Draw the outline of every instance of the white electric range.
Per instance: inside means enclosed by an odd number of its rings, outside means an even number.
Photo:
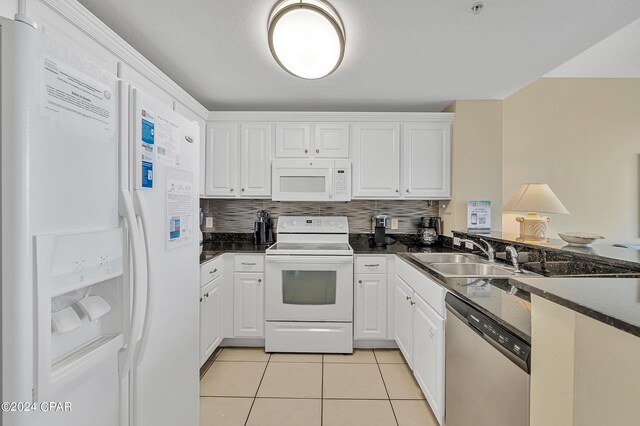
[[[348,242],[349,235],[347,218],[340,216],[282,216],[278,219],[277,232],[277,243],[266,250],[266,262],[265,313],[266,319],[265,346],[267,352],[353,353],[353,251]]]

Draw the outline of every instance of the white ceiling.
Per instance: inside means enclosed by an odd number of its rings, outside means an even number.
[[[344,61],[335,73],[321,80],[307,81],[291,76],[278,66],[269,53],[266,27],[269,12],[276,0],[78,0],[210,110],[318,110],[341,111],[439,111],[455,99],[502,99],[640,17],[640,0],[535,0],[486,0],[485,12],[476,16],[467,11],[473,0],[330,0],[342,18],[346,33],[346,49]]]
[[[571,59],[546,75],[546,77],[612,78],[640,78],[640,18],[612,35]]]

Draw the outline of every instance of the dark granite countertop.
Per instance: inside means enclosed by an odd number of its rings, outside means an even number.
[[[516,289],[516,294],[509,294],[509,290],[513,290],[509,280],[505,279],[452,278],[446,278],[424,265],[409,253],[397,253],[399,257],[429,277],[434,279],[446,289],[472,305],[477,309],[526,342],[531,344],[531,309],[529,292]],[[454,252],[454,250],[445,248],[441,251]]]
[[[502,245],[512,244],[517,247],[519,252],[523,251],[538,252],[542,250],[546,252],[550,261],[554,258],[585,264],[606,265],[613,268],[625,269],[629,272],[634,271],[640,274],[640,250],[614,246],[613,243],[597,242],[589,246],[578,246],[568,245],[565,241],[557,239],[547,239],[542,241],[524,240],[517,234],[492,231],[491,233],[479,234],[475,233],[471,234],[463,231],[453,231],[455,236],[467,236],[473,238],[482,238],[490,242]],[[626,274],[616,274],[622,276]]]
[[[544,277],[532,278],[519,278],[511,278],[510,283],[520,289],[547,299],[568,308],[626,332],[640,337],[640,279],[636,278],[548,278]]]
[[[423,245],[418,243],[415,235],[397,234],[388,235],[387,239],[391,242],[383,247],[377,247],[375,246],[372,234],[350,234],[349,239],[349,243],[353,249],[355,254],[395,254],[409,252],[440,252],[444,250],[452,251],[450,248],[445,248],[442,244],[430,245]]]
[[[227,252],[260,253],[264,253],[269,245],[255,245],[253,242],[253,234],[249,233],[206,233],[203,247],[203,251],[200,256],[200,265],[216,257]]]

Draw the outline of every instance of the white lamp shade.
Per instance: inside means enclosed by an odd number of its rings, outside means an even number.
[[[532,183],[528,183],[523,185],[507,203],[504,207],[504,211],[523,212],[532,212],[552,214],[569,214],[569,212],[547,184]]]
[[[334,9],[326,2],[315,0],[308,0],[300,1],[287,0],[279,2],[272,12],[269,24],[269,40],[270,48],[275,59],[285,70],[294,75],[306,79],[318,79],[332,73],[341,63],[344,52],[344,32],[341,21]]]

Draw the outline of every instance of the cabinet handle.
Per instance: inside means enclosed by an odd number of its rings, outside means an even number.
[[[249,266],[254,266],[256,265],[255,261],[254,263],[251,263],[241,262],[242,265]]]
[[[262,279],[258,279],[258,283],[261,283],[262,281]]]
[[[233,192],[235,190],[232,188],[230,188],[230,192]]]
[[[209,274],[212,274],[217,272],[217,268],[216,267],[213,271],[209,271]]]
[[[406,296],[406,300],[411,300],[411,297],[410,296]]]
[[[245,190],[245,188],[241,188],[241,191],[244,192]]]
[[[360,280],[358,282],[361,286],[363,282],[364,281]]]
[[[200,297],[199,301],[202,302],[203,301],[203,297]]]
[[[319,149],[316,149],[316,153],[319,153]]]
[[[378,267],[381,265],[379,264],[366,264],[363,266],[368,267]]]
[[[407,191],[405,192],[410,193],[410,190],[408,189],[405,190]]]
[[[410,303],[411,306],[415,305],[415,302],[411,300]]]
[[[308,149],[304,149],[304,153],[308,153]]]
[[[398,193],[399,193],[399,189],[396,189],[395,192]]]
[[[205,296],[206,297],[208,298],[209,297],[209,293],[206,293]]]

